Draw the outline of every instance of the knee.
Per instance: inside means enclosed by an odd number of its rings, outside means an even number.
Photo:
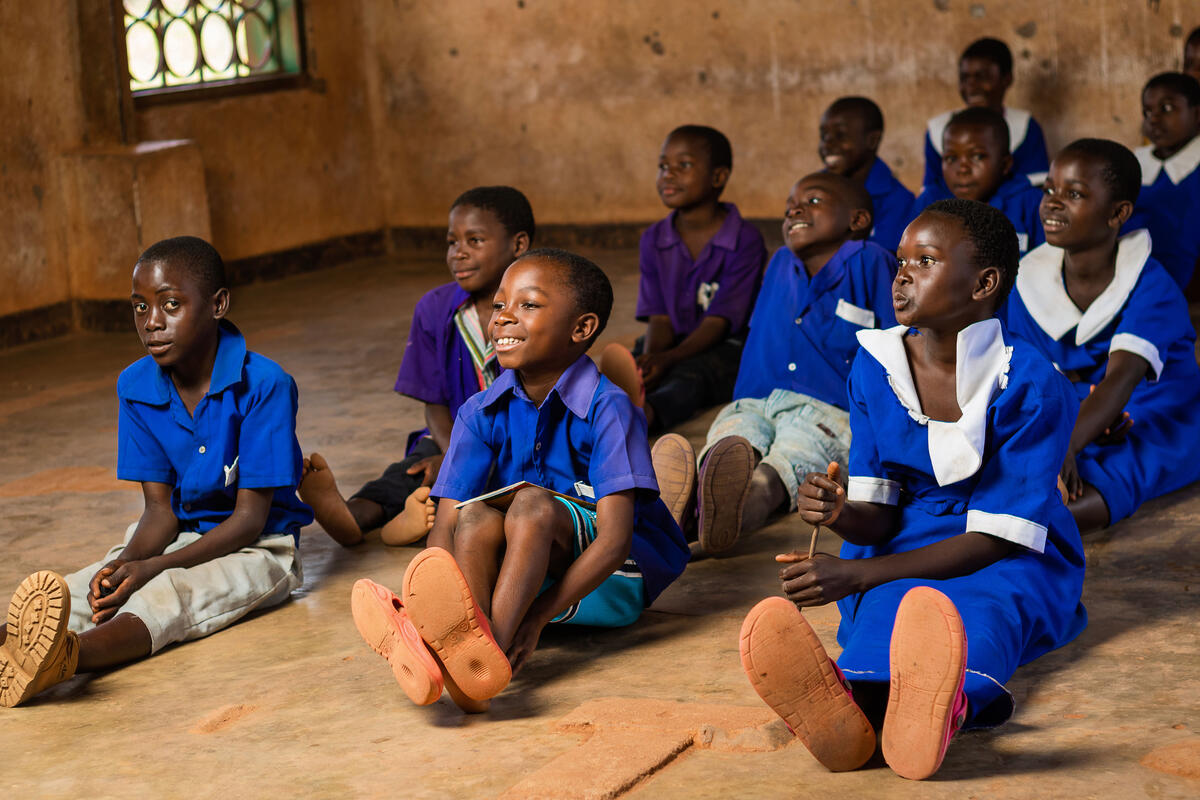
[[[499,512],[482,502],[476,502],[463,507],[459,511],[453,539],[456,545],[480,545],[490,543],[498,544],[502,537],[502,518]]]
[[[511,547],[516,541],[523,541],[535,536],[543,537],[551,530],[557,515],[559,502],[550,493],[542,488],[524,488],[517,492],[506,514],[505,529],[505,537]]]

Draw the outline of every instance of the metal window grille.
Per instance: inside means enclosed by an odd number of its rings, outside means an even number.
[[[303,66],[298,0],[122,0],[130,89],[135,97],[243,83],[301,74]]]

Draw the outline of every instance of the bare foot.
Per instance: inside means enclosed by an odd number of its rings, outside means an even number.
[[[314,452],[306,461],[306,470],[298,489],[299,497],[312,508],[317,521],[331,538],[343,546],[358,545],[363,539],[363,533],[337,488],[336,480],[323,456]]]
[[[381,538],[384,544],[395,546],[411,544],[426,535],[433,526],[435,517],[436,505],[429,499],[430,487],[418,487],[406,500],[404,509],[395,517],[384,525],[381,530]]]

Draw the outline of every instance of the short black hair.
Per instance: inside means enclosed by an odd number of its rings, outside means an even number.
[[[1191,45],[1200,43],[1200,26],[1198,26],[1189,33],[1185,41],[1185,48]]]
[[[953,114],[948,122],[945,131],[956,125],[971,125],[985,127],[991,129],[1001,144],[1005,153],[1010,153],[1011,147],[1010,133],[1007,122],[1001,113],[988,107],[979,106],[965,108]]]
[[[843,175],[827,171],[819,171],[803,176],[798,182],[814,178],[834,184],[849,203],[852,209],[864,209],[870,214],[873,224],[875,215],[872,198],[864,185]],[[872,228],[869,224],[865,229],[852,233],[849,238],[853,240],[865,239],[869,237]]]
[[[1077,155],[1094,160],[1101,166],[1101,176],[1110,192],[1115,203],[1125,201],[1136,203],[1141,187],[1142,171],[1137,158],[1127,147],[1114,141],[1097,138],[1081,138],[1067,145],[1056,158],[1066,155]]]
[[[732,169],[732,148],[729,139],[717,129],[707,126],[688,124],[676,128],[668,134],[668,139],[678,136],[694,138],[703,142],[709,151],[710,165],[713,169],[723,167]]]
[[[1001,40],[990,37],[985,37],[976,40],[967,46],[960,57],[960,62],[969,58],[986,60],[994,64],[999,68],[1002,75],[1012,75],[1013,69],[1013,58],[1010,48]]]
[[[211,296],[219,290],[228,287],[224,263],[218,251],[209,243],[203,239],[193,236],[179,236],[162,240],[152,245],[142,252],[135,264],[159,262],[168,264],[173,268],[182,269],[206,296]]]
[[[828,108],[828,112],[836,112],[857,114],[862,120],[866,132],[883,131],[884,127],[884,119],[881,110],[877,104],[868,98],[860,96],[847,96],[836,99]]]
[[[1161,88],[1182,95],[1191,107],[1200,107],[1200,82],[1193,76],[1180,72],[1165,72],[1156,75],[1149,80],[1143,88],[1142,93],[1154,88]]]
[[[924,213],[940,214],[954,217],[960,221],[975,249],[974,266],[978,269],[993,267],[1000,269],[1001,283],[995,308],[999,309],[1007,298],[1015,282],[1020,258],[1018,238],[1014,226],[1003,212],[987,204],[976,201],[955,198],[935,202],[926,208]]]
[[[464,192],[451,204],[451,210],[461,206],[469,206],[492,212],[504,227],[509,236],[513,237],[522,232],[527,234],[532,245],[535,235],[535,222],[531,205],[523,193],[513,187],[500,185],[475,187]]]
[[[588,345],[604,330],[610,317],[614,300],[612,285],[604,271],[596,264],[586,257],[558,248],[538,248],[526,252],[513,263],[535,258],[551,262],[560,271],[563,284],[571,293],[575,303],[576,313],[595,313],[599,321],[598,327]]]

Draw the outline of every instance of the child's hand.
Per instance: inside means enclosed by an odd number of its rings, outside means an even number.
[[[422,459],[417,462],[407,469],[407,474],[414,475],[418,473],[422,473],[421,486],[432,486],[436,481],[440,468],[440,466],[444,458],[444,454],[436,454]]]
[[[820,606],[864,590],[861,578],[861,560],[839,558],[819,552],[811,558],[801,558],[780,570],[779,574],[785,596],[798,606]]]
[[[1083,482],[1078,472],[1074,453],[1068,453],[1065,458],[1060,473],[1060,479],[1065,486],[1068,502],[1078,500],[1083,494]]]
[[[94,612],[92,619],[94,623],[99,624],[113,617],[135,592],[161,572],[152,558],[144,560],[128,561],[115,560],[101,569],[93,579],[94,587],[99,588],[99,594],[93,601],[89,594],[89,600]],[[118,565],[107,574],[102,574],[113,565]]]
[[[836,520],[845,504],[845,491],[840,482],[840,466],[835,462],[831,462],[828,467],[826,473],[809,473],[799,487],[799,494],[797,502],[797,510],[804,521],[813,525],[828,525]]]
[[[643,383],[648,388],[657,384],[668,370],[675,364],[675,359],[666,351],[654,353],[645,353],[637,357],[637,363],[641,371]]]
[[[87,600],[94,614],[98,610],[97,601],[101,598],[110,594],[113,589],[101,585],[101,581],[111,576],[116,569],[126,563],[123,559],[116,559],[104,565],[93,577],[89,583],[89,592]]]
[[[513,676],[515,676],[536,647],[545,623],[531,619],[531,615],[526,615],[514,635],[506,654],[510,662]]]

